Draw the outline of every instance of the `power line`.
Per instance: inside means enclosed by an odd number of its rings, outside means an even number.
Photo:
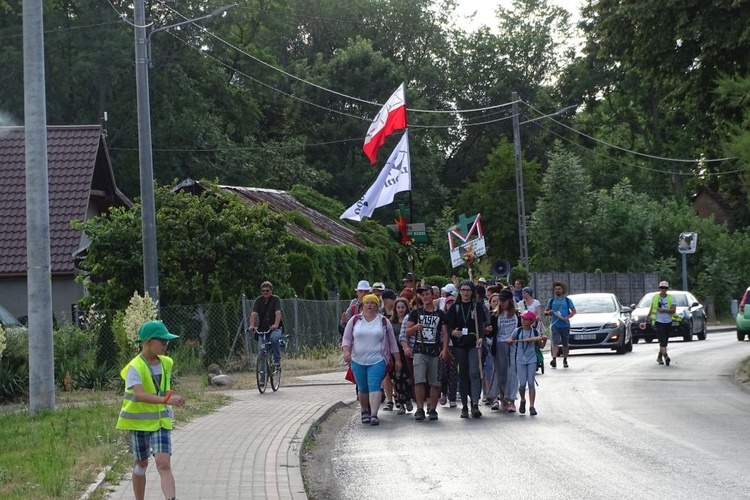
[[[619,150],[623,152],[656,160],[673,162],[692,163],[704,162],[702,163],[721,162],[737,159],[736,157],[730,157],[715,159],[680,159],[656,156],[631,150],[626,149],[588,135],[561,122],[549,116],[544,116],[543,118],[547,119],[577,134],[613,149]],[[544,114],[525,101],[520,101],[528,107],[539,114]]]

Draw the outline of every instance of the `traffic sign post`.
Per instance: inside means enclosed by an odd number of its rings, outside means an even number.
[[[687,268],[686,255],[689,253],[695,253],[697,245],[697,233],[693,232],[684,232],[679,235],[678,246],[678,250],[681,254],[682,258],[682,288],[684,291],[688,291],[687,282]]]

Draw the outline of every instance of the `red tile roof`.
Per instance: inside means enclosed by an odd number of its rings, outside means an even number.
[[[82,235],[70,226],[71,220],[85,220],[90,200],[97,204],[102,211],[112,205],[131,205],[130,201],[116,188],[100,125],[82,126],[51,126],[47,127],[48,174],[50,221],[51,271],[53,275],[72,275],[74,271],[72,254],[80,248]],[[22,276],[26,274],[26,259],[25,138],[24,127],[0,127],[0,276]],[[92,189],[106,192],[105,198],[92,199]]]

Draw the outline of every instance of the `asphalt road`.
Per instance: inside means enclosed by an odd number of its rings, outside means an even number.
[[[734,332],[709,333],[707,341],[683,342],[679,339],[670,343],[671,367],[656,364],[657,344],[636,344],[632,353],[622,355],[601,351],[576,351],[570,358],[570,369],[546,367],[546,373],[538,377],[537,416],[500,413],[483,406],[482,419],[459,419],[459,409],[439,408],[439,422],[415,422],[411,415],[401,416],[381,411],[381,426],[372,428],[358,423],[358,413],[340,430],[331,460],[332,473],[339,481],[343,499],[457,499],[510,498],[547,499],[729,499],[750,498],[750,397],[732,379],[739,362],[750,354],[750,341],[739,343]]]

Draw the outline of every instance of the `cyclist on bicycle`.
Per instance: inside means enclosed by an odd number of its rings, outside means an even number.
[[[273,290],[273,285],[268,281],[261,283],[261,295],[255,299],[249,322],[249,330],[252,331],[270,332],[270,337],[266,339],[258,337],[259,349],[266,347],[262,344],[267,340],[270,340],[272,347],[273,364],[280,364],[281,356],[281,350],[279,341],[282,336],[283,324],[281,317],[281,302],[279,297],[272,294]]]

